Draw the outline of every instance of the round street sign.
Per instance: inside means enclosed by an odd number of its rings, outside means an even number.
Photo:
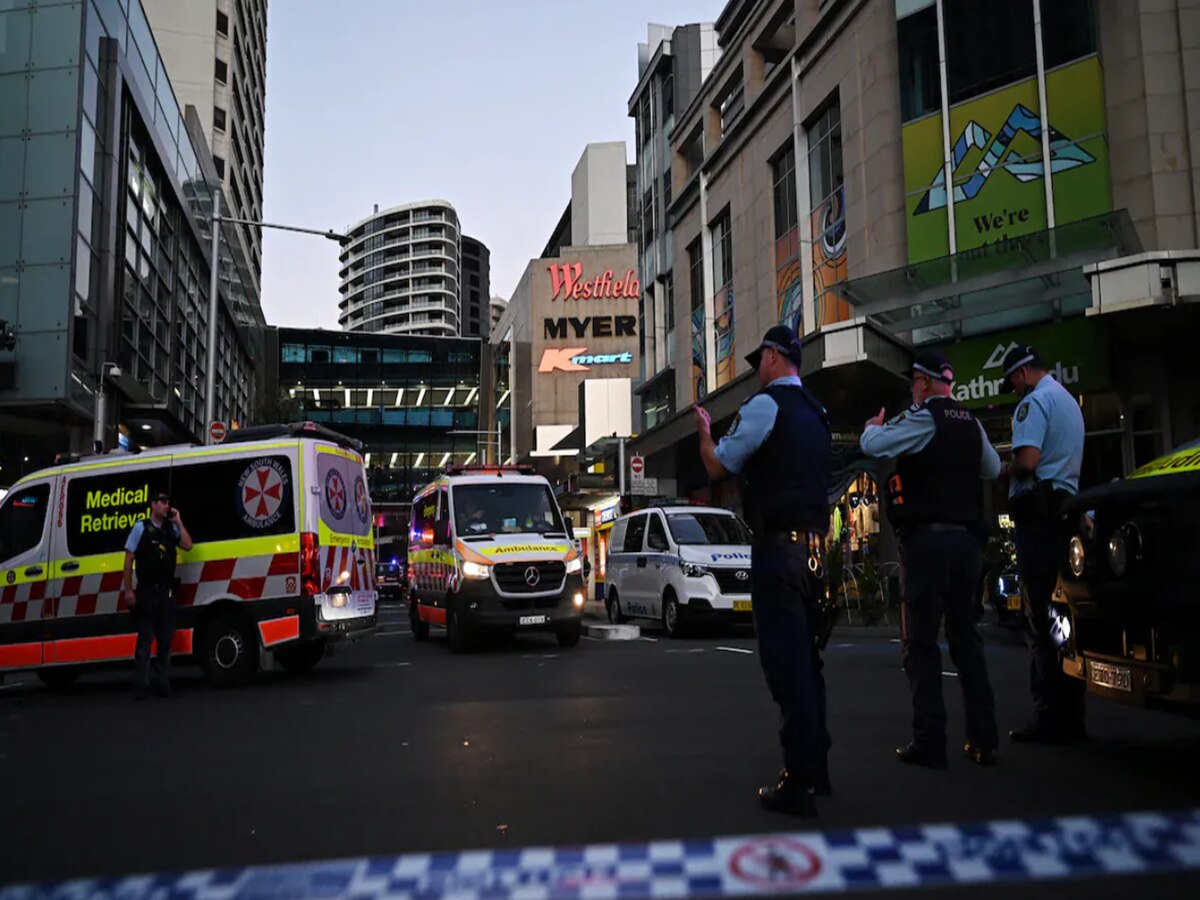
[[[215,421],[210,424],[209,431],[209,436],[213,443],[219,443],[223,441],[227,433],[227,428],[224,422],[220,421]]]
[[[644,457],[640,456],[632,456],[630,459],[630,467],[632,474],[639,475],[644,472]]]

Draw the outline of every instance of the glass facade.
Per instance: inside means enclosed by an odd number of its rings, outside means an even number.
[[[22,413],[60,424],[60,430],[45,439],[37,464],[48,463],[54,452],[90,445],[95,393],[107,364],[122,368],[121,388],[109,387],[110,427],[143,412],[166,423],[165,439],[198,439],[207,427],[203,419],[212,194],[190,136],[139,0],[0,0],[0,316],[18,328],[17,348],[0,361],[15,364],[11,389],[0,389],[0,406],[16,400]],[[220,276],[226,309],[219,324],[218,418],[245,424],[251,416],[255,332],[263,323],[258,299],[230,227],[224,226]]]
[[[417,490],[432,481],[446,465],[481,463],[483,441],[489,436],[473,433],[481,429],[480,402],[482,343],[478,339],[372,335],[316,330],[279,329],[279,404],[285,421],[314,421],[364,442],[373,500],[408,503]]]

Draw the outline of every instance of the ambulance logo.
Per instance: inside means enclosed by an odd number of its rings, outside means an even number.
[[[356,477],[355,482],[355,506],[358,517],[362,523],[367,523],[369,516],[369,499],[364,480],[360,477]]]
[[[344,479],[336,469],[331,469],[328,473],[325,480],[325,497],[330,511],[335,519],[340,520],[345,516],[347,505],[347,491]]]
[[[274,525],[281,519],[284,509],[284,501],[289,479],[287,472],[278,461],[264,458],[250,464],[239,479],[238,492],[241,504],[241,518],[250,528],[263,529]]]

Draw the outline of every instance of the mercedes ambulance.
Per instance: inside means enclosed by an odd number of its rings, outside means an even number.
[[[575,646],[581,638],[584,603],[583,559],[567,528],[548,481],[527,466],[451,466],[443,476],[417,493],[412,506],[408,551],[411,627],[416,641],[427,640],[431,626],[445,627],[452,652],[469,650],[475,636],[483,630],[553,630],[561,647]]]
[[[32,669],[52,687],[70,683],[88,666],[132,659],[136,643],[135,623],[122,595],[124,545],[134,523],[149,516],[150,497],[166,490],[195,541],[191,551],[179,551],[176,588],[177,622],[173,651],[196,659],[213,684],[232,685],[246,682],[271,658],[289,671],[307,671],[319,661],[328,643],[368,635],[376,628],[375,564],[371,506],[363,463],[355,442],[312,423],[239,429],[215,446],[182,445],[69,459],[19,480],[0,504],[0,673]]]
[[[688,622],[704,618],[748,622],[751,617],[751,532],[733,512],[718,508],[687,506],[655,506],[620,517],[612,528],[607,561],[606,609],[611,623],[622,623],[627,617],[659,620],[669,637],[675,637]]]

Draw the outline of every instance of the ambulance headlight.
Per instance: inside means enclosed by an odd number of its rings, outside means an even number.
[[[465,578],[472,579],[486,579],[490,577],[491,566],[470,561],[464,561],[462,564],[462,573]]]
[[[690,577],[701,577],[708,574],[708,570],[705,566],[693,563],[683,562],[681,568],[685,576]]]
[[[1068,561],[1071,571],[1077,577],[1082,577],[1085,570],[1085,550],[1083,540],[1078,536],[1073,536],[1070,542],[1068,552]]]
[[[581,557],[576,557],[566,562],[566,574],[573,574],[581,572],[583,568],[583,561]]]

